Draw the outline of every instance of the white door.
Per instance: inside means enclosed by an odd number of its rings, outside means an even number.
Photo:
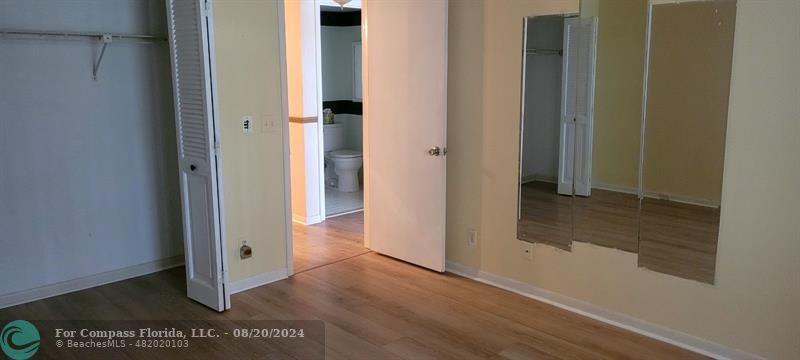
[[[365,171],[367,175],[366,190],[366,244],[374,251],[438,271],[445,271],[445,184],[447,33],[447,0],[394,0],[364,2],[365,26],[364,52],[365,56]]]
[[[181,195],[183,216],[186,276],[188,297],[218,311],[224,311],[230,302],[224,288],[221,224],[216,153],[215,146],[216,131],[212,104],[210,44],[209,39],[209,21],[206,15],[204,0],[167,0],[167,9],[175,104]]]
[[[558,187],[558,194],[589,196],[591,192],[591,173],[593,125],[594,84],[596,41],[596,17],[589,18],[565,18],[563,44],[562,91],[559,154]]]

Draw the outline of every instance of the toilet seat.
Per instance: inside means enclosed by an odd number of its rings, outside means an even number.
[[[361,151],[353,150],[335,150],[330,152],[330,157],[333,158],[343,159],[350,158],[355,158],[363,156]]]

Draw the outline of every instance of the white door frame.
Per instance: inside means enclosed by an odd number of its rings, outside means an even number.
[[[320,0],[313,0],[314,4],[315,57],[316,94],[317,102],[317,111],[318,165],[318,185],[319,187],[318,192],[319,198],[318,202],[320,209],[320,222],[324,222],[327,217],[325,190],[326,192],[324,156],[324,131],[323,113],[322,80],[321,37],[321,5]]]
[[[285,26],[285,4],[284,0],[277,1],[279,55],[281,92],[282,97],[281,104],[281,124],[283,147],[284,196],[286,250],[285,248],[287,276],[291,276],[294,274],[293,259],[293,242],[292,221],[291,194],[291,170],[290,151],[288,89]],[[321,203],[324,205],[324,195]]]
[[[369,44],[368,23],[368,0],[363,0],[361,8],[361,17],[362,67],[361,71],[362,87],[362,147],[364,183],[363,196],[363,216],[364,226],[363,245],[370,250],[371,246],[370,211],[370,206],[371,202],[369,189],[371,188],[371,177],[369,176],[370,162],[369,150],[370,148],[369,128],[370,122],[367,116],[369,105],[369,85],[368,77],[369,71],[368,48]]]

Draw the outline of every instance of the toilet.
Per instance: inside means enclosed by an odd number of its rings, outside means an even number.
[[[345,129],[344,124],[337,123],[324,125],[323,130],[325,158],[325,180],[326,186],[330,189],[342,192],[355,192],[360,189],[359,180],[359,170],[361,169],[363,162],[362,152],[357,150],[345,149]]]

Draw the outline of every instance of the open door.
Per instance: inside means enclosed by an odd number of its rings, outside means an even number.
[[[173,80],[182,206],[188,297],[218,311],[224,311],[230,302],[224,286],[223,255],[216,149],[216,131],[213,111],[209,33],[209,22],[206,12],[206,0],[166,0]]]
[[[412,0],[364,1],[365,105],[365,154],[366,194],[365,205],[366,245],[377,252],[438,271],[445,271],[445,193],[447,37],[447,0],[420,1]]]
[[[558,178],[558,194],[588,196],[591,192],[591,172],[592,154],[595,57],[597,25],[595,17],[585,18],[574,17],[565,19],[563,43],[562,90]]]

